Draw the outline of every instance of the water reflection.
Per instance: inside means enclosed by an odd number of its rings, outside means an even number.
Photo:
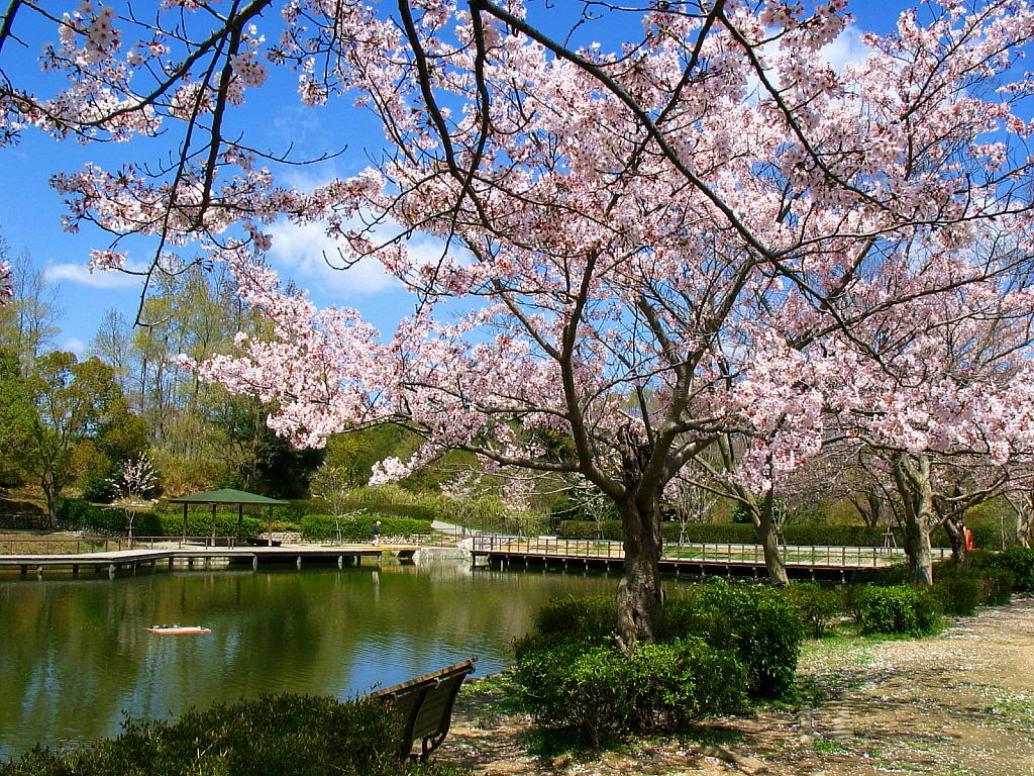
[[[478,673],[497,671],[506,662],[511,639],[527,630],[534,611],[553,594],[614,590],[616,579],[597,575],[471,570],[467,564],[441,563],[422,567],[397,565],[329,571],[237,571],[166,573],[118,579],[0,579],[0,758],[10,757],[36,744],[81,740],[116,733],[124,713],[155,718],[177,714],[190,706],[284,691],[330,694],[343,699],[376,686],[395,683],[474,654],[479,657]],[[148,624],[173,622],[210,626],[213,634],[199,637],[158,637],[143,630]]]

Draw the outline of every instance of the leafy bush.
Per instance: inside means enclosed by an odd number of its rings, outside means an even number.
[[[103,534],[124,534],[127,530],[127,521],[125,512],[121,509],[96,505],[80,499],[68,499],[59,503],[56,514],[59,524],[67,528]],[[159,517],[154,511],[142,511],[136,513],[133,523],[135,535],[163,535]]]
[[[1011,573],[1013,577],[1013,589],[1018,592],[1034,592],[1034,550],[1017,547],[1013,547],[999,553],[971,553],[972,564],[987,568],[1005,570]]]
[[[905,585],[888,586],[865,586],[859,590],[855,605],[857,619],[864,633],[899,633],[919,636],[933,632],[939,625],[938,604],[932,589]]]
[[[814,583],[793,583],[783,589],[785,594],[801,611],[807,630],[815,639],[827,635],[834,619],[844,611],[844,599],[837,590]]]
[[[1000,605],[1010,603],[1014,576],[1009,570],[972,564],[960,567],[953,563],[938,564],[934,577],[945,611],[950,614],[969,615],[973,613],[976,605]]]
[[[381,521],[381,535],[387,537],[393,536],[404,537],[432,534],[431,521],[409,518],[392,517],[376,515],[355,515],[340,518],[341,540],[351,542],[368,542],[372,536],[373,523],[377,520]],[[336,538],[336,523],[333,515],[305,515],[298,524],[304,539],[314,541],[332,540]]]
[[[672,635],[700,634],[711,647],[733,649],[746,668],[749,695],[753,698],[778,698],[788,692],[793,686],[803,633],[803,618],[800,609],[776,589],[763,584],[729,583],[719,578],[704,584],[695,585],[684,594],[672,596],[666,605],[665,628]]]
[[[803,632],[801,611],[775,589],[764,585],[731,583],[716,579],[671,596],[665,606],[662,641],[700,636],[712,647],[732,650],[746,670],[748,695],[757,698],[779,697],[792,686]],[[610,596],[572,596],[551,601],[537,614],[535,633],[515,643],[518,657],[560,643],[570,643],[582,646],[607,644],[617,625],[616,601]]]
[[[445,775],[445,771],[434,766],[422,767],[399,761],[396,743],[402,723],[386,704],[369,700],[340,703],[331,698],[283,695],[189,711],[173,723],[127,721],[120,736],[63,752],[37,748],[18,760],[0,766],[0,776],[110,776],[132,776],[204,774],[208,776],[262,776],[273,773],[283,776],[322,776],[328,773],[380,776],[423,773]]]
[[[217,536],[235,536],[244,540],[253,540],[266,530],[266,521],[246,515],[241,522],[241,528],[238,535],[238,516],[236,512],[224,511],[217,511],[215,531]],[[208,536],[212,534],[211,511],[192,510],[188,513],[187,536]],[[182,535],[183,531],[182,513],[178,514],[165,513],[160,515],[160,527],[156,535],[172,537]],[[146,535],[141,531],[137,531],[142,535]]]
[[[696,637],[659,644],[642,645],[629,656],[610,645],[589,645],[573,642],[525,652],[517,661],[514,676],[523,701],[540,723],[574,728],[595,745],[613,734],[678,729],[697,717],[734,710],[743,706],[746,696],[746,675],[743,667],[730,651],[714,649]]]
[[[1011,603],[1012,593],[1015,588],[1015,576],[1010,570],[999,568],[980,569],[980,579],[982,584],[981,599],[981,604],[995,606]]]
[[[962,616],[972,616],[975,612],[977,605],[981,603],[981,582],[978,576],[971,574],[950,574],[941,578],[935,585],[943,611],[948,614]]]

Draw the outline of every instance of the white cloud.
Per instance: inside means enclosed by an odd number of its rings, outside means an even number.
[[[834,40],[821,48],[818,53],[818,58],[826,62],[838,75],[848,65],[862,64],[871,50],[861,42],[863,31],[853,24],[848,24]],[[748,76],[747,90],[752,103],[762,93],[761,82],[757,74],[752,70]],[[762,61],[769,61],[777,51],[777,45],[771,42],[759,47],[758,52]],[[773,67],[769,67],[766,74],[769,81],[776,89],[781,88],[779,72]],[[775,31],[769,28],[768,32],[772,33]]]
[[[386,271],[375,258],[366,257],[346,268],[346,261],[339,252],[339,247],[346,257],[351,257],[345,242],[328,236],[324,225],[319,223],[300,225],[282,220],[265,229],[272,237],[270,256],[275,266],[302,287],[312,290],[317,289],[345,295],[367,295],[401,287],[401,283]],[[445,243],[428,235],[416,235],[406,242],[411,257],[418,264],[440,261]],[[397,224],[385,224],[374,231],[373,240],[388,240],[402,230]]]
[[[74,353],[80,357],[86,350],[87,346],[86,344],[82,339],[72,336],[65,339],[61,345],[59,350]]]
[[[44,272],[45,280],[52,282],[68,282],[100,289],[117,289],[139,287],[141,283],[141,278],[116,271],[91,271],[85,264],[65,263],[47,265]]]
[[[861,42],[862,31],[852,24],[848,24],[844,29],[833,41],[822,48],[819,52],[819,56],[828,63],[835,72],[840,73],[846,65],[861,64],[870,53],[870,49]]]

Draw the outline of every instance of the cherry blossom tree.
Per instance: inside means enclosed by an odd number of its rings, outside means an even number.
[[[13,279],[11,275],[10,265],[5,261],[0,261],[0,306],[9,303],[13,298]]]
[[[126,519],[129,546],[132,546],[133,536],[133,526],[136,516],[140,511],[153,507],[156,501],[148,498],[158,486],[158,475],[146,453],[142,453],[136,458],[125,462],[118,474],[109,480],[115,495],[112,506],[123,511]]]
[[[89,1],[57,20],[59,41],[44,51],[45,68],[69,77],[68,87],[46,98],[4,80],[0,133],[11,143],[31,124],[60,137],[118,140],[170,130],[179,144],[170,164],[109,170],[93,165],[54,180],[70,203],[69,229],[92,223],[112,236],[90,259],[95,269],[126,269],[128,235],[154,238],[150,267],[178,271],[178,246],[195,245],[234,268],[243,301],[270,317],[269,340],[237,339],[240,353],[195,365],[204,377],[277,405],[270,426],[300,445],[319,445],[333,432],[395,421],[426,440],[412,460],[385,462],[378,477],[400,477],[451,449],[472,450],[484,464],[583,476],[616,505],[625,534],[625,576],[619,590],[619,640],[626,646],[654,638],[661,615],[659,500],[665,486],[690,461],[732,432],[751,438],[735,475],[753,493],[772,493],[772,484],[821,449],[831,431],[830,416],[856,421],[874,404],[855,403],[841,378],[857,368],[898,411],[877,413],[897,420],[919,398],[946,408],[961,390],[972,407],[1001,395],[932,378],[878,389],[889,326],[926,314],[924,304],[979,284],[993,297],[1007,290],[993,282],[1030,259],[1004,246],[978,257],[970,248],[987,222],[1014,234],[1030,233],[1030,169],[1022,105],[1034,83],[1013,70],[1034,34],[1034,12],[1021,0],[994,0],[978,6],[946,2],[903,12],[891,34],[865,36],[865,60],[834,70],[821,55],[849,21],[843,0],[814,4],[713,2],[602,7],[626,39],[611,47],[584,42],[580,23],[565,38],[520,2],[401,0],[395,8],[302,0],[286,3],[269,39],[261,31],[270,0],[235,4],[223,14],[204,4],[169,0],[151,21],[125,18]],[[278,180],[276,160],[228,129],[235,109],[264,83],[270,67],[295,67],[302,101],[313,106],[347,97],[374,113],[385,130],[386,151],[368,170],[303,191]],[[283,286],[262,259],[271,242],[263,227],[278,218],[323,225],[344,244],[342,263],[375,260],[413,289],[419,304],[393,333],[382,336],[350,309],[318,309],[305,294]],[[406,247],[415,231],[437,236],[445,246],[438,262],[422,264]],[[989,455],[1003,450],[994,414],[981,413],[972,433],[987,434]],[[14,10],[42,13],[35,5],[15,4],[0,27],[0,47],[11,45]],[[851,426],[850,434],[889,435],[891,420]],[[453,317],[444,301],[458,298],[472,311]]]
[[[853,343],[840,343],[845,352],[856,352],[855,368],[838,374],[825,368],[825,389],[835,431],[862,443],[884,463],[884,476],[893,483],[903,516],[906,548],[915,582],[932,582],[931,530],[941,524],[948,530],[957,559],[965,558],[964,517],[966,510],[1022,484],[1034,455],[1034,374],[1030,357],[1034,292],[1026,260],[1030,248],[1024,235],[996,233],[992,242],[977,240],[970,248],[984,258],[988,250],[1020,260],[1011,271],[938,294],[933,294],[868,319],[885,337],[868,336],[864,355]],[[956,250],[953,262],[963,260]]]

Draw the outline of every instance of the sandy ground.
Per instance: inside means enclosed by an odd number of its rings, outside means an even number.
[[[1034,775],[1034,599],[1026,598],[1005,607],[984,609],[977,617],[962,619],[936,637],[920,640],[828,639],[807,644],[800,666],[802,699],[795,704],[763,708],[752,715],[717,719],[681,738],[639,742],[602,753],[568,752],[537,735],[528,717],[499,712],[490,690],[466,692],[458,702],[452,731],[437,758],[482,774],[706,774],[753,773],[825,775],[907,773],[981,776],[985,774]]]

